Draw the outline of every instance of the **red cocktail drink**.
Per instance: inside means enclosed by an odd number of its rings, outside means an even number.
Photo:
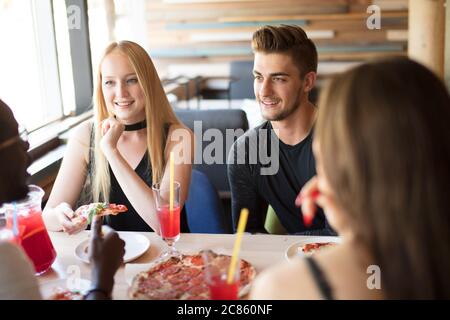
[[[26,198],[16,203],[6,203],[2,208],[6,214],[7,220],[7,226],[12,232],[14,236],[14,241],[20,244],[34,265],[36,274],[41,274],[48,270],[56,258],[56,252],[53,246],[42,218],[41,202],[44,192],[39,186],[30,185],[28,194]]]
[[[27,215],[21,214],[17,216],[18,230],[19,232],[17,240],[33,263],[36,273],[40,274],[48,270],[56,258],[56,252],[53,246],[43,221],[41,212],[39,211],[30,210]],[[12,216],[8,220],[8,227],[12,228]]]
[[[175,205],[171,213],[168,205],[165,205],[158,208],[157,212],[160,224],[161,235],[163,239],[174,239],[179,237],[180,231],[180,207]]]
[[[239,282],[240,281],[236,280],[230,284],[228,284],[226,279],[224,279],[217,277],[213,277],[208,283],[210,291],[210,298],[213,300],[238,300]]]
[[[168,246],[170,250],[160,253],[160,259],[164,259],[168,257],[181,257],[181,255],[174,246],[175,242],[179,240],[180,236],[180,184],[175,181],[170,189],[170,185],[162,189],[160,183],[153,184],[152,188],[155,198],[157,215],[160,225],[160,234],[162,238]],[[173,210],[169,210],[171,206]]]
[[[220,258],[215,258],[215,254],[210,250],[202,250],[202,257],[205,268],[204,270],[205,280],[210,292],[210,300],[238,300],[240,281],[240,272],[239,267],[231,276],[232,283],[228,283],[228,278],[230,270],[230,266],[232,258],[228,256],[223,256]],[[236,266],[240,265],[239,258]]]

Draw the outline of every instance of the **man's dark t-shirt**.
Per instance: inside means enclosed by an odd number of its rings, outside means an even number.
[[[249,216],[246,230],[250,232],[265,232],[264,225],[268,204],[270,204],[276,213],[280,222],[289,234],[294,234],[298,233],[324,235],[335,234],[327,224],[322,210],[319,210],[312,224],[308,229],[304,226],[300,208],[295,206],[296,197],[305,183],[315,175],[315,162],[312,151],[312,133],[299,143],[293,146],[285,144],[275,135],[269,120],[258,127],[251,129],[236,141],[230,151],[228,159],[228,175],[231,187],[233,228],[236,229],[241,209],[245,208],[249,209]]]

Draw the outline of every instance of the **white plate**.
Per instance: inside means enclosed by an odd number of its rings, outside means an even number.
[[[125,248],[124,263],[129,262],[141,256],[147,251],[150,246],[150,242],[148,238],[140,234],[127,232],[118,232],[120,238],[125,241]],[[87,248],[91,239],[86,239],[77,246],[75,250],[75,256],[85,263],[89,263],[89,259],[86,248]]]
[[[84,295],[90,288],[91,282],[85,279],[73,277],[70,277],[66,279],[59,279],[47,281],[45,283],[41,284],[39,288],[43,299],[48,299],[52,297],[56,293],[60,290],[64,290],[77,291]]]
[[[288,247],[285,253],[285,258],[290,261],[299,257],[304,257],[305,255],[301,250],[301,249],[305,244],[314,243],[327,243],[325,242],[341,243],[341,238],[339,237],[321,236],[314,236],[306,238],[305,239],[296,243],[295,243]]]

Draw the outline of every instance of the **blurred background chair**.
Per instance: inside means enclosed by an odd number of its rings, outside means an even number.
[[[230,66],[230,75],[234,80],[230,85],[230,95],[231,99],[255,99],[253,85],[254,81],[253,74],[253,60],[248,61],[231,61]]]
[[[245,111],[238,109],[190,110],[185,110],[175,109],[175,113],[182,123],[192,130],[196,136],[196,158],[200,163],[194,165],[194,168],[206,174],[210,181],[218,191],[221,199],[230,199],[230,188],[227,173],[227,160],[228,154],[233,142],[241,135],[237,134],[232,141],[226,141],[226,129],[242,129],[241,132],[248,131],[249,125]],[[207,129],[215,129],[221,134],[223,141],[220,152],[222,153],[218,159],[217,163],[207,164],[203,156],[205,148],[211,149],[210,145],[216,141],[203,141],[203,135]],[[194,121],[199,121],[197,125],[199,127],[201,123],[201,136],[198,128],[196,133],[194,127]]]
[[[201,100],[203,99],[207,100],[216,99],[228,100],[228,107],[231,108],[231,97],[230,92],[232,83],[238,79],[228,76],[215,76],[213,77],[199,77],[195,78],[196,80],[197,104],[197,108],[200,109]]]
[[[220,198],[216,189],[205,174],[199,171],[194,169],[192,173],[191,181],[188,198],[185,203],[185,206],[190,232],[195,233],[231,233],[231,217],[225,215]]]
[[[265,222],[264,227],[269,234],[273,234],[284,235],[288,234],[287,232],[279,220],[277,215],[273,208],[269,205],[268,206]]]
[[[193,167],[207,176],[211,183],[217,191],[225,212],[224,214],[231,223],[231,195],[227,172],[227,159],[229,151],[234,141],[244,132],[248,130],[249,125],[245,111],[238,109],[208,109],[192,110],[175,109],[175,112],[180,121],[194,132],[196,141],[195,156],[197,160]],[[210,145],[215,143],[215,138],[212,138],[213,141],[203,141],[203,135],[207,129],[214,129],[213,133],[220,134],[223,141],[222,145],[219,144],[215,151],[222,153],[218,155],[214,154],[217,160],[213,163],[206,163],[203,155],[206,148],[209,149],[204,153],[210,155],[212,147]],[[226,129],[232,129],[237,135],[227,143],[226,134]],[[197,130],[194,130],[194,121],[199,121]],[[241,128],[240,132],[234,131]],[[201,131],[199,127],[201,124]]]

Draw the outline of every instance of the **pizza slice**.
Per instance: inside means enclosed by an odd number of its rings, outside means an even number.
[[[93,203],[79,207],[74,213],[75,217],[71,220],[76,223],[87,221],[88,225],[92,222],[93,216],[97,216],[116,215],[120,213],[125,212],[129,209],[124,205],[120,205],[109,203],[102,203]]]
[[[82,293],[78,291],[73,291],[68,289],[64,289],[60,287],[56,287],[58,288],[55,288],[53,293],[49,298],[48,296],[47,300],[84,300],[84,297]]]
[[[315,243],[308,243],[298,248],[299,252],[301,251],[301,253],[308,255],[312,255],[317,252],[326,247],[328,247],[336,245],[336,243],[332,242],[319,242]]]

